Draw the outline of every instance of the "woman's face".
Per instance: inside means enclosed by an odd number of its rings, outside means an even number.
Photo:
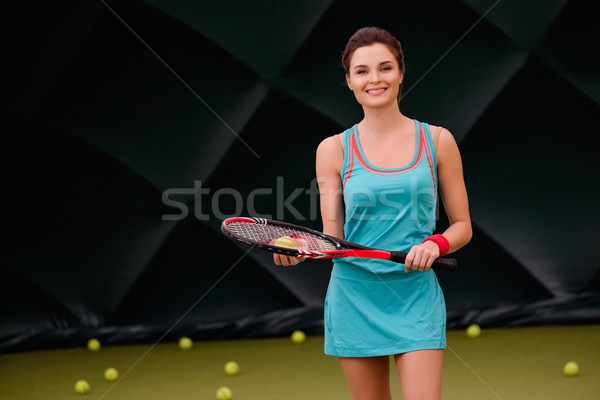
[[[403,76],[396,58],[386,45],[380,43],[376,43],[371,45],[357,48],[353,53],[350,60],[350,67],[346,78],[348,86],[354,93],[357,100],[363,107],[374,108],[384,107],[388,105],[392,102],[397,102],[398,98],[399,89]]]

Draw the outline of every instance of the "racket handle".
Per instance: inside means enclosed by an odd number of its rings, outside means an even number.
[[[452,272],[456,269],[457,265],[457,263],[456,259],[448,258],[443,258],[443,257],[435,260],[432,266],[433,268],[438,269],[443,269]]]
[[[433,264],[432,263],[432,268],[436,269],[440,269],[447,270],[452,272],[457,268],[457,263],[456,259],[448,258],[443,258],[443,257],[435,260]],[[404,263],[407,255],[407,253],[401,252],[392,251],[391,253],[390,260],[395,262]]]

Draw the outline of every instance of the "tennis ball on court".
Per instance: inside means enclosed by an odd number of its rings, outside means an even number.
[[[570,361],[565,364],[563,368],[563,372],[565,376],[569,377],[573,377],[578,375],[579,373],[579,367],[577,363],[573,361]]]
[[[470,324],[472,325],[469,325],[466,331],[467,336],[472,339],[477,338],[481,335],[481,329],[479,325],[475,324]]]
[[[93,339],[89,339],[87,343],[87,346],[90,351],[95,352],[99,351],[101,348],[101,344],[99,340],[95,338],[91,338]]]
[[[239,364],[233,361],[230,361],[225,364],[224,369],[225,373],[230,376],[234,376],[238,374],[240,370]]]
[[[228,400],[232,399],[233,395],[231,390],[227,387],[221,387],[217,389],[216,394],[216,398],[219,400]]]
[[[193,346],[193,340],[188,337],[181,337],[178,342],[178,345],[180,349],[184,350],[188,350],[192,348]]]
[[[90,390],[90,386],[88,382],[84,380],[79,380],[75,382],[74,388],[76,393],[81,394],[85,394],[89,392]]]
[[[273,244],[280,247],[296,249],[298,248],[298,244],[297,243],[294,239],[289,236],[281,236],[274,241]]]
[[[116,381],[118,379],[119,375],[118,371],[114,368],[110,367],[112,368],[107,368],[104,372],[104,377],[107,381],[112,382]]]
[[[291,341],[295,344],[300,344],[305,342],[306,336],[304,332],[300,330],[295,330],[291,335]]]

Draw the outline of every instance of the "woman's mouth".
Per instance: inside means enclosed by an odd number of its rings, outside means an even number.
[[[370,89],[366,90],[367,94],[376,96],[384,93],[387,89],[388,88],[372,88],[374,89]]]

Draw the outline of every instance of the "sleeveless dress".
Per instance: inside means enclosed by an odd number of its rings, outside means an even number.
[[[365,357],[398,354],[416,350],[446,348],[446,307],[443,293],[433,270],[404,272],[404,265],[384,260],[345,258],[335,259],[324,304],[325,332],[324,354],[339,357]],[[341,174],[345,212],[344,232],[346,240],[369,246],[390,250],[408,251],[413,245],[422,243],[423,239],[432,234],[436,224],[437,196],[437,167],[434,148],[428,125],[415,120],[416,144],[413,159],[409,164],[398,168],[378,168],[368,161],[361,147],[356,124],[342,133],[345,145],[344,158]]]

